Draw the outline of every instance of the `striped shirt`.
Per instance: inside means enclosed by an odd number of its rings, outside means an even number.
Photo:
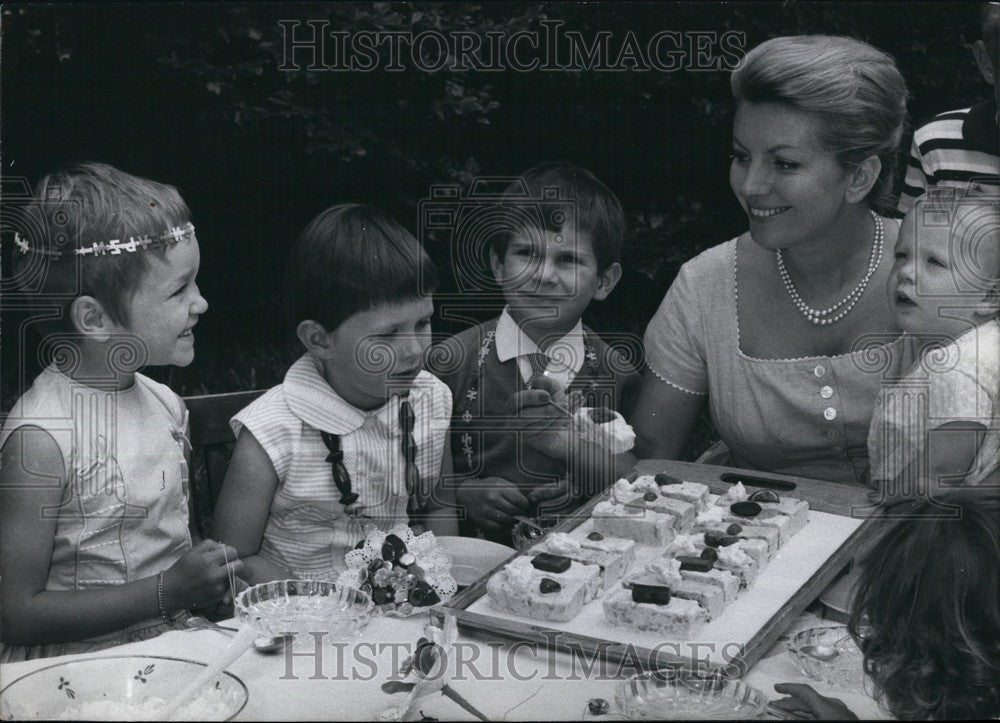
[[[912,208],[917,198],[930,187],[951,187],[975,194],[1000,192],[1000,128],[998,128],[996,103],[992,99],[973,107],[942,113],[915,131],[906,174],[898,206],[900,212],[905,213]]]
[[[250,431],[269,456],[278,480],[259,554],[294,573],[306,576],[325,576],[344,567],[344,554],[363,538],[366,519],[346,514],[332,476],[332,467],[320,432],[340,435],[343,460],[364,513],[383,530],[407,520],[407,498],[399,416],[400,396],[392,396],[383,406],[365,413],[346,402],[325,381],[318,361],[307,353],[291,366],[282,384],[275,387],[234,416],[230,423],[237,436],[243,427]],[[423,480],[434,481],[439,477],[451,410],[451,393],[445,384],[424,370],[415,379],[408,395],[415,417],[413,434],[417,447],[416,465]]]

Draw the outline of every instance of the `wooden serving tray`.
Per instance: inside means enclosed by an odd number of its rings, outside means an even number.
[[[492,609],[486,597],[486,582],[505,562],[482,576],[477,582],[434,610],[435,616],[454,615],[463,629],[561,649],[579,656],[583,665],[599,659],[649,670],[674,665],[720,668],[728,675],[741,678],[774,643],[782,633],[853,558],[867,531],[868,488],[730,468],[661,460],[640,461],[635,468],[640,475],[661,472],[708,485],[713,493],[721,494],[739,479],[748,488],[769,488],[810,502],[810,523],[765,567],[753,589],[744,592],[691,640],[666,640],[661,635],[606,624],[600,609],[600,600],[589,604],[578,617],[567,623],[544,622],[539,623]],[[551,530],[567,532],[584,525],[582,532],[589,530],[591,510],[606,494],[595,497]],[[637,562],[650,555],[652,548],[640,547]]]

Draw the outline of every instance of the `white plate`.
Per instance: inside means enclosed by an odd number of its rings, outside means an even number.
[[[483,539],[451,536],[436,537],[439,549],[452,558],[451,574],[460,586],[468,586],[516,553],[513,548]]]

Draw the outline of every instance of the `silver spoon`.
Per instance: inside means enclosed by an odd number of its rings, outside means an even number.
[[[256,639],[253,644],[254,649],[262,653],[270,653],[280,650],[285,644],[289,642],[293,636],[275,636],[271,637],[263,636]],[[187,625],[191,628],[213,630],[232,635],[239,631],[234,629],[219,625],[203,617],[197,616],[187,619]]]
[[[534,521],[527,517],[518,515],[514,515],[513,519],[517,521],[525,524],[537,530],[543,534],[547,531]]]
[[[851,636],[846,634],[830,645],[809,645],[801,647],[800,652],[823,662],[832,660],[839,656],[842,652],[839,646]]]

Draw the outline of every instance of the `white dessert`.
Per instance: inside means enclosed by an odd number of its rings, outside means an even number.
[[[631,590],[619,589],[605,596],[603,607],[606,619],[613,624],[645,631],[650,631],[688,638],[692,637],[708,620],[708,614],[696,601],[673,596],[665,606],[652,603],[638,603],[633,600]]]
[[[495,574],[487,582],[487,592],[493,605],[501,610],[526,617],[551,621],[566,622],[577,616],[585,604],[594,598],[600,584],[599,571],[596,566],[572,562],[569,569],[561,573],[548,572],[536,569],[531,563],[531,557],[524,556],[516,558]],[[542,593],[542,582],[547,579],[558,583],[560,590]]]
[[[706,509],[709,504],[709,490],[708,486],[700,483],[685,481],[679,483],[662,485],[659,488],[660,494],[694,504],[699,511]]]
[[[715,564],[719,569],[731,572],[739,577],[741,582],[741,590],[751,587],[756,579],[758,568],[756,563],[746,551],[737,544],[726,547],[717,548],[718,557]]]
[[[778,503],[759,502],[763,510],[762,515],[767,514],[766,519],[776,514],[787,518],[787,522],[780,526],[783,532],[782,539],[782,544],[803,529],[808,522],[809,505],[805,501],[792,498],[781,498]]]
[[[614,418],[607,422],[597,423],[593,421],[590,415],[592,408],[588,407],[580,407],[573,414],[572,426],[577,436],[584,440],[608,450],[615,454],[621,454],[631,449],[635,441],[635,434],[632,428],[619,413],[612,410],[605,410],[614,414]]]
[[[633,561],[635,554],[635,542],[628,539],[609,537],[599,540],[580,539],[567,533],[558,532],[549,534],[544,541],[534,548],[533,552],[541,551],[563,556],[584,564],[595,565],[599,568],[603,587],[606,588],[620,581]]]
[[[670,542],[674,536],[674,516],[634,506],[627,506],[603,499],[595,506],[592,515],[594,529],[604,535],[632,539],[640,544],[662,546]]]
[[[693,503],[665,496],[661,492],[659,487],[649,476],[639,478],[631,484],[626,480],[618,480],[612,488],[612,499],[624,505],[638,507],[672,516],[675,520],[674,526],[676,532],[686,532],[693,526],[697,509]]]
[[[726,493],[718,497],[715,505],[727,507],[732,504],[737,502],[746,501],[749,496],[742,482],[738,482],[728,489]]]
[[[666,585],[676,597],[697,602],[708,614],[710,621],[720,615],[726,603],[725,595],[719,587],[710,583],[685,579],[680,569],[681,564],[678,560],[664,557],[646,564],[645,572],[634,576],[630,576],[629,580],[635,582]]]

